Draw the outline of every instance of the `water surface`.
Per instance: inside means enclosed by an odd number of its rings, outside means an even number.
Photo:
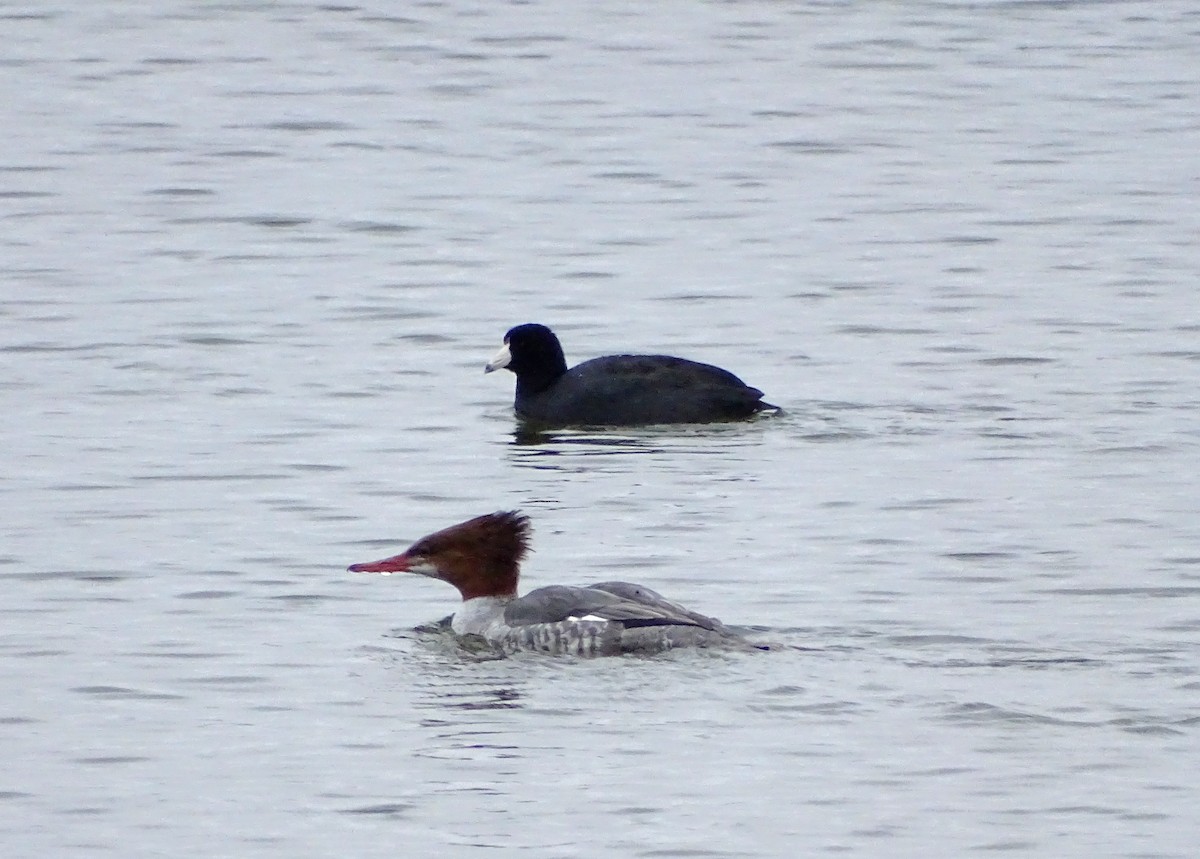
[[[1200,537],[1197,468],[1200,89],[1194,85],[1200,17],[1187,3],[802,3],[314,5],[115,3],[0,7],[7,43],[0,85],[0,275],[2,612],[0,834],[5,856],[470,856],[791,857],[796,855],[1190,857],[1195,854]],[[527,585],[633,578],[778,645],[770,654],[676,653],[652,660],[478,659],[414,629],[451,611],[453,591],[429,580],[346,575],[343,569],[471,515],[521,507],[536,522]],[[787,409],[785,416],[723,427],[522,436],[512,420],[512,377],[481,372],[507,327],[528,320],[553,325],[573,362],[612,352],[665,352],[727,366]]]

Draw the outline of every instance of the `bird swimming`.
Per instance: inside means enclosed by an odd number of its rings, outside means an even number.
[[[727,369],[667,355],[613,355],[587,360],[569,369],[558,337],[545,325],[530,323],[511,328],[505,335],[503,348],[485,366],[485,373],[507,368],[517,376],[514,410],[521,419],[547,426],[622,426],[719,422],[743,419],[777,407],[763,401],[763,391],[748,385]]]
[[[463,601],[451,619],[451,629],[459,636],[480,636],[501,653],[525,651],[594,656],[660,652],[681,647],[729,647],[752,650],[758,647],[723,625],[720,621],[686,608],[643,585],[617,581],[584,586],[553,585],[536,589],[518,597],[519,565],[529,551],[530,519],[518,511],[503,511],[480,516],[420,538],[401,554],[378,561],[350,565],[348,571],[385,574],[411,572],[448,582],[458,590]]]

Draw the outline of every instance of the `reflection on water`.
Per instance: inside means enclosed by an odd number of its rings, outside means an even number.
[[[513,431],[509,450],[510,460],[516,464],[537,468],[555,468],[555,463],[546,460],[558,457],[661,456],[719,456],[761,444],[768,421],[780,419],[767,416],[739,422],[699,425],[656,426],[637,428],[543,429],[521,424]]]
[[[524,696],[519,689],[511,687],[490,687],[470,686],[466,689],[459,687],[448,689],[441,687],[434,689],[424,689],[425,693],[415,706],[426,709],[441,710],[507,710],[521,707]],[[437,720],[428,720],[424,724],[435,724]]]
[[[518,422],[510,443],[509,458],[516,465],[535,468],[563,468],[552,460],[561,457],[575,458],[620,456],[683,457],[741,456],[740,452],[766,443],[768,431],[809,443],[853,442],[881,435],[910,435],[936,432],[936,423],[951,418],[935,409],[919,406],[869,405],[844,402],[815,402],[787,414],[764,414],[743,422],[700,425],[657,426],[640,428],[542,429]]]
[[[458,709],[471,710],[484,710],[515,709],[522,706],[523,696],[519,690],[512,688],[495,688],[486,690],[476,690],[469,700],[452,701],[448,699],[444,702],[444,706]],[[455,697],[467,697],[465,695]]]
[[[649,444],[648,440],[634,435],[627,435],[620,432],[602,433],[590,433],[586,431],[537,429],[523,426],[513,432],[513,445],[517,447],[550,445],[554,444],[567,445],[575,445],[618,448],[617,452],[636,452]],[[595,451],[600,454],[605,451]]]
[[[549,427],[515,418],[517,426],[513,433],[514,445],[535,445],[553,441],[568,443],[604,445],[633,445],[655,439],[718,438],[728,435],[738,435],[750,428],[780,418],[784,413],[780,410],[763,412],[745,420],[707,423],[703,424],[667,424],[638,427],[589,427],[567,428]]]

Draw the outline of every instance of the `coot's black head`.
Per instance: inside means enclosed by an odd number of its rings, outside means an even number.
[[[557,336],[547,327],[540,324],[528,323],[511,328],[505,335],[503,348],[485,367],[485,373],[506,367],[517,375],[519,387],[528,388],[531,392],[543,389],[567,372],[565,357]]]

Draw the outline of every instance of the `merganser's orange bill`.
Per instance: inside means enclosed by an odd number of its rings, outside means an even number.
[[[399,555],[373,562],[359,563],[349,566],[347,570],[353,572],[382,573],[405,572],[411,570],[411,560],[405,552]]]

